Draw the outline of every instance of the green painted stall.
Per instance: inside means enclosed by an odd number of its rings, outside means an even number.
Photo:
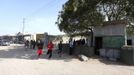
[[[103,48],[121,48],[125,43],[125,37],[121,36],[106,36],[104,37],[103,38]]]

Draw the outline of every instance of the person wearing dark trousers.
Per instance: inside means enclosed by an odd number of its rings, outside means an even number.
[[[72,55],[73,53],[73,47],[71,47],[69,48],[70,52],[69,50],[69,55]]]
[[[25,50],[28,50],[29,46],[29,42],[30,41],[26,40],[25,45]]]
[[[59,49],[58,53],[60,57],[62,56],[63,46],[62,45],[62,41],[60,41],[60,43],[58,45],[58,51]]]
[[[35,49],[36,43],[34,39],[33,42],[33,49]]]
[[[72,40],[72,38],[69,42],[69,55],[72,55],[74,51],[74,45],[72,44],[74,44]]]
[[[47,46],[48,50],[47,55],[49,55],[48,59],[49,58],[50,59],[52,57],[52,53],[54,45],[53,45],[52,41],[50,41]]]

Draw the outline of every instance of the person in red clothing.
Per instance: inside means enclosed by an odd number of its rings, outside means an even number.
[[[53,45],[52,41],[50,41],[47,46],[48,51],[47,54],[48,55],[49,53],[49,58],[48,56],[49,60],[52,56],[52,53],[54,45]]]
[[[43,53],[42,48],[43,50],[43,42],[40,40],[37,41],[38,51],[37,49],[38,58],[40,58],[40,57]]]

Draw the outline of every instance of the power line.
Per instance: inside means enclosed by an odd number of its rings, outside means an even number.
[[[29,15],[24,18],[23,17],[23,21],[22,24],[23,22],[22,26],[23,24],[22,28],[22,32],[24,35],[25,31],[25,22],[28,17],[31,17],[36,14],[41,10],[47,7],[48,7],[53,3],[55,2],[53,1],[57,2],[55,1],[57,0],[51,0],[51,1],[39,8],[33,12]]]
[[[33,16],[42,10],[45,10],[45,8],[52,7],[56,4],[55,3],[60,1],[62,0],[51,0],[51,1],[46,4],[45,4],[41,7],[37,9],[29,15],[28,15],[24,18],[23,19],[23,24],[22,33],[25,33],[25,23],[26,19],[27,19]]]
[[[54,3],[58,0],[51,0],[51,1],[46,4],[45,4],[41,7],[37,9],[29,15],[26,17],[32,17],[33,16],[42,10],[46,10],[44,9],[47,8],[51,6],[51,4],[55,5],[52,3]]]

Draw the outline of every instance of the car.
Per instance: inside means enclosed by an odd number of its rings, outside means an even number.
[[[0,46],[4,45],[3,44],[2,40],[0,40]]]
[[[11,44],[9,42],[2,40],[0,40],[0,46],[9,46]]]

